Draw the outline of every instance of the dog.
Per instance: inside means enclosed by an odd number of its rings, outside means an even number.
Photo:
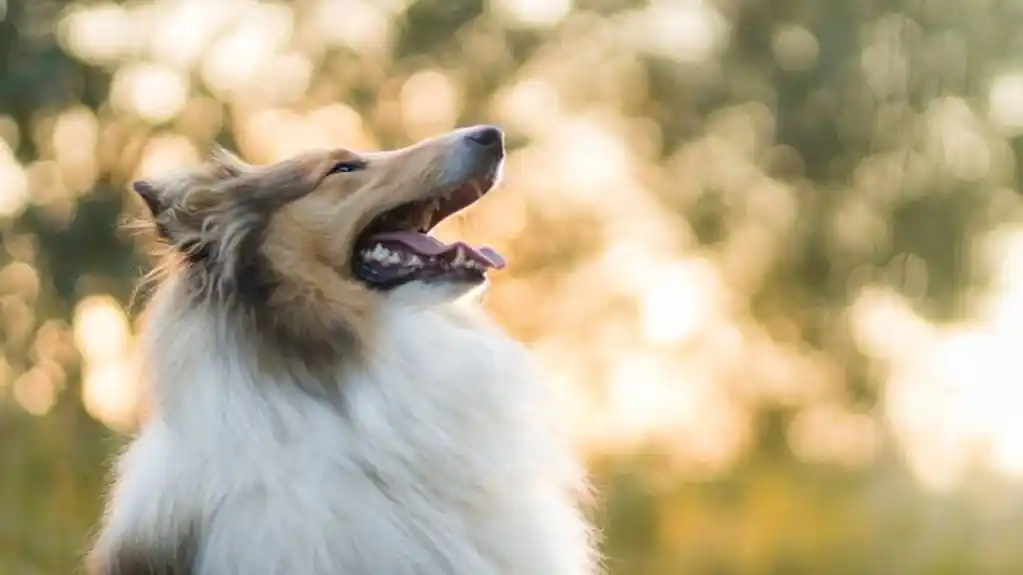
[[[168,255],[142,318],[139,363],[150,399],[150,414],[117,463],[105,514],[86,562],[91,575],[590,575],[600,572],[595,533],[585,511],[589,490],[585,471],[569,449],[546,405],[542,378],[526,350],[497,328],[475,305],[488,273],[506,264],[495,250],[434,239],[429,230],[490,192],[499,179],[505,154],[504,134],[495,126],[472,126],[395,150],[366,153],[343,149],[310,152],[273,164],[256,167],[221,149],[198,168],[131,184]]]

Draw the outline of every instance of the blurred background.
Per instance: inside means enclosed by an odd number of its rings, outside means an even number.
[[[568,424],[600,491],[598,517],[611,575],[1000,575],[1023,573],[1023,369],[1023,213],[1019,169],[1023,146],[1023,3],[1010,0],[299,0],[290,3],[241,0],[70,1],[0,0],[0,575],[73,573],[99,510],[109,460],[138,421],[138,390],[127,369],[137,308],[129,305],[135,281],[150,265],[145,248],[121,227],[141,210],[127,188],[130,179],[196,163],[215,141],[261,164],[316,146],[394,147],[468,123],[495,122],[507,129],[511,148],[504,188],[442,231],[497,246],[512,264],[495,278],[486,306],[514,335],[532,346],[549,371]]]

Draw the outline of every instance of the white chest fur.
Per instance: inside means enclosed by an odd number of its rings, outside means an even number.
[[[152,419],[121,460],[108,521],[101,537],[153,544],[191,527],[199,536],[195,575],[461,574],[582,575],[594,572],[590,533],[574,501],[584,483],[582,472],[548,424],[543,389],[526,351],[498,331],[446,308],[419,309],[396,298],[380,317],[379,344],[360,366],[339,371],[337,385],[344,390],[342,404],[325,401],[289,382],[271,381],[257,372],[258,363],[231,344],[229,333],[209,329],[208,322],[180,323],[172,333],[157,333],[149,345],[161,345],[160,361],[151,362],[159,402]]]

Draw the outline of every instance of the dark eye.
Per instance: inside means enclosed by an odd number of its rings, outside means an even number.
[[[361,170],[365,167],[365,164],[361,162],[351,161],[342,161],[334,164],[328,172],[328,175],[340,173],[349,173]]]

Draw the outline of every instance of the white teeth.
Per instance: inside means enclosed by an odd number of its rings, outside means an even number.
[[[431,204],[424,208],[421,214],[420,218],[419,227],[424,229],[428,228],[432,220],[432,215],[436,208],[435,204]]]
[[[364,250],[361,254],[365,260],[380,262],[385,265],[401,263],[401,256],[398,254],[386,248],[380,244],[376,244],[372,250]]]
[[[434,214],[440,209],[440,199],[435,199],[425,206],[420,214],[420,219],[417,226],[422,229],[428,229],[433,221]]]
[[[421,268],[425,266],[439,266],[444,269],[460,268],[481,271],[485,270],[486,266],[468,257],[464,247],[458,247],[453,258],[450,262],[442,257],[435,256],[429,257],[423,257],[413,254],[404,254],[390,250],[381,244],[377,244],[371,249],[365,249],[359,252],[363,260],[377,262],[384,266],[405,266],[415,268]]]
[[[458,247],[455,257],[450,264],[451,267],[458,267],[467,269],[483,271],[486,267],[484,265],[473,260],[467,257],[463,247]]]
[[[458,247],[456,253],[455,257],[451,264],[456,267],[465,265],[467,260],[462,247]]]

